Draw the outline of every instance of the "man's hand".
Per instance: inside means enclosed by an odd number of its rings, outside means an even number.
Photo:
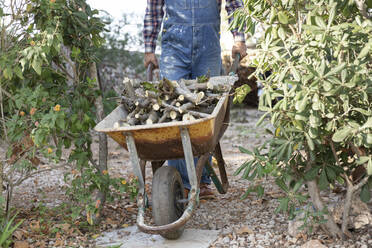
[[[247,48],[245,42],[241,41],[236,41],[238,42],[235,42],[232,48],[232,58],[234,59],[236,55],[236,54],[240,54],[240,60],[244,58],[247,54],[246,49],[247,51]]]
[[[154,66],[154,70],[155,69],[159,67],[157,58],[156,57],[155,53],[145,53],[144,60],[144,64],[146,69],[151,62]]]

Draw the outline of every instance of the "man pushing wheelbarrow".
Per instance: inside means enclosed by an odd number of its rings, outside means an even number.
[[[221,0],[149,0],[145,17],[144,35],[146,52],[144,62],[146,67],[159,67],[155,54],[155,43],[164,16],[162,35],[162,52],[160,60],[160,73],[162,82],[137,84],[149,88],[158,87],[153,92],[141,90],[147,95],[137,100],[134,94],[96,126],[97,131],[104,132],[129,151],[134,172],[139,181],[139,193],[137,199],[138,210],[137,223],[140,230],[147,233],[159,234],[168,239],[178,239],[182,234],[186,223],[191,217],[198,203],[200,197],[207,197],[214,194],[209,187],[211,177],[219,193],[226,194],[228,182],[219,141],[226,129],[229,121],[229,90],[236,77],[219,76],[221,71],[221,52],[219,37]],[[217,99],[211,111],[206,115],[182,107],[187,105],[196,107],[201,101],[193,99],[194,93],[187,93],[189,89],[205,88],[211,89],[218,88],[222,85],[227,89],[219,94],[206,90],[200,98],[206,98],[202,104],[208,109],[208,99],[213,98]],[[147,225],[144,219],[145,209],[149,204],[145,188],[145,166],[147,161],[151,162],[153,171],[152,192],[151,204],[155,226]],[[158,96],[160,90],[171,90],[176,96],[189,98],[190,102],[176,108],[162,95]],[[243,34],[233,30],[235,41],[232,52],[234,57],[238,53],[242,59],[247,53]],[[140,112],[132,109],[131,105],[139,107],[152,101],[151,112],[146,114],[146,122],[136,123],[135,115],[140,119]],[[157,122],[153,122],[152,114],[162,106],[164,115],[172,120],[164,123],[156,117]],[[173,110],[186,111],[188,116],[197,114],[198,118],[174,119],[171,115]],[[226,0],[226,8],[229,14],[242,5],[240,0]],[[221,181],[211,165],[210,161],[212,154],[216,159]],[[207,75],[211,76],[207,84],[201,85],[195,78]],[[117,121],[125,119],[128,123],[121,124]],[[136,83],[127,82],[129,89]],[[169,166],[161,166],[167,161]],[[150,99],[154,94],[157,100]],[[180,94],[186,89],[186,94]]]
[[[162,78],[166,78],[170,80],[189,79],[193,79],[208,74],[211,76],[219,76],[222,68],[220,40],[220,13],[222,0],[148,0],[144,23],[145,56],[144,61],[146,69],[151,63],[157,69],[158,63],[155,53],[156,42],[163,19],[164,19],[161,40],[160,74]],[[232,58],[238,53],[242,59],[246,54],[246,47],[243,33],[233,30],[233,34],[235,43],[232,49]],[[191,187],[187,174],[185,160],[179,159],[177,160],[169,160],[167,164],[179,170],[187,194]],[[208,185],[212,182],[205,168],[202,174],[200,186],[200,198],[207,198],[213,194]],[[229,16],[238,8],[242,7],[242,0],[226,0],[226,9]],[[197,162],[197,158],[195,158],[195,165]]]

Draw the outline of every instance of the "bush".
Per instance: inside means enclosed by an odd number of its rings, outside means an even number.
[[[326,226],[333,236],[343,237],[350,234],[347,229],[348,216],[353,195],[360,194],[362,201],[369,201],[372,187],[372,101],[372,23],[368,15],[371,2],[367,1],[368,7],[359,1],[358,6],[352,1],[315,0],[311,1],[276,1],[244,0],[245,7],[235,12],[234,26],[254,34],[257,23],[264,27],[264,34],[259,43],[259,54],[253,63],[257,69],[255,75],[264,86],[264,92],[260,98],[259,109],[265,112],[258,124],[266,117],[270,116],[274,130],[272,139],[253,151],[249,151],[242,148],[242,152],[252,155],[253,159],[243,164],[235,174],[243,173],[243,178],[253,180],[269,175],[275,176],[277,185],[287,194],[280,201],[278,211],[288,212],[293,219],[297,207],[307,202],[309,195],[315,211],[327,213],[327,209],[319,194],[319,190],[332,189],[336,184],[346,185],[347,189],[342,226],[341,230],[334,222],[331,215],[326,214]],[[248,190],[263,193],[263,188],[259,186]],[[261,78],[268,70],[272,72],[270,76]],[[300,193],[304,185],[308,188],[306,193]]]

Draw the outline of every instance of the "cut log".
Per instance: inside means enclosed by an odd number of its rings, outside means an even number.
[[[195,120],[194,116],[190,115],[192,114],[187,113],[182,116],[182,121],[191,121]]]
[[[186,103],[181,106],[178,108],[178,112],[181,114],[185,112],[185,111],[195,107],[195,105],[193,103],[189,102],[190,103]]]
[[[184,111],[191,114],[195,117],[203,118],[208,117],[209,117],[209,115],[204,113],[197,112],[197,111],[186,110]],[[179,110],[180,109],[176,107],[165,103],[163,101],[162,106],[164,107],[171,110],[178,112]]]
[[[121,96],[121,102],[126,110],[129,112],[132,112],[135,108],[136,107],[135,102],[133,99],[126,96]]]
[[[148,108],[148,107],[151,102],[149,99],[143,98],[139,98],[135,103],[136,106],[141,108],[143,109]]]
[[[153,91],[146,90],[145,93],[145,97],[150,98],[156,99],[159,98],[159,94]]]
[[[149,113],[149,115],[146,121],[146,124],[149,125],[153,124],[157,122],[159,118],[157,112],[153,110]]]
[[[153,110],[158,111],[160,109],[160,105],[158,103],[154,103],[152,106]]]
[[[178,116],[176,111],[173,110],[169,112],[169,115],[172,120],[175,120],[177,117]]]

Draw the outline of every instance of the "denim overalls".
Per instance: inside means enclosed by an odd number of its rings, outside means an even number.
[[[160,59],[160,72],[161,76],[170,80],[189,79],[194,79],[199,76],[206,75],[208,72],[210,76],[216,76],[220,75],[221,67],[220,28],[220,15],[217,0],[165,0],[165,10],[166,14],[163,26],[162,39],[162,53]],[[179,160],[169,160],[167,164],[174,167],[180,172],[185,188],[191,189],[187,174],[186,165],[184,158]],[[210,184],[210,180],[204,167],[201,182]],[[195,157],[194,161],[196,165],[197,160]]]

